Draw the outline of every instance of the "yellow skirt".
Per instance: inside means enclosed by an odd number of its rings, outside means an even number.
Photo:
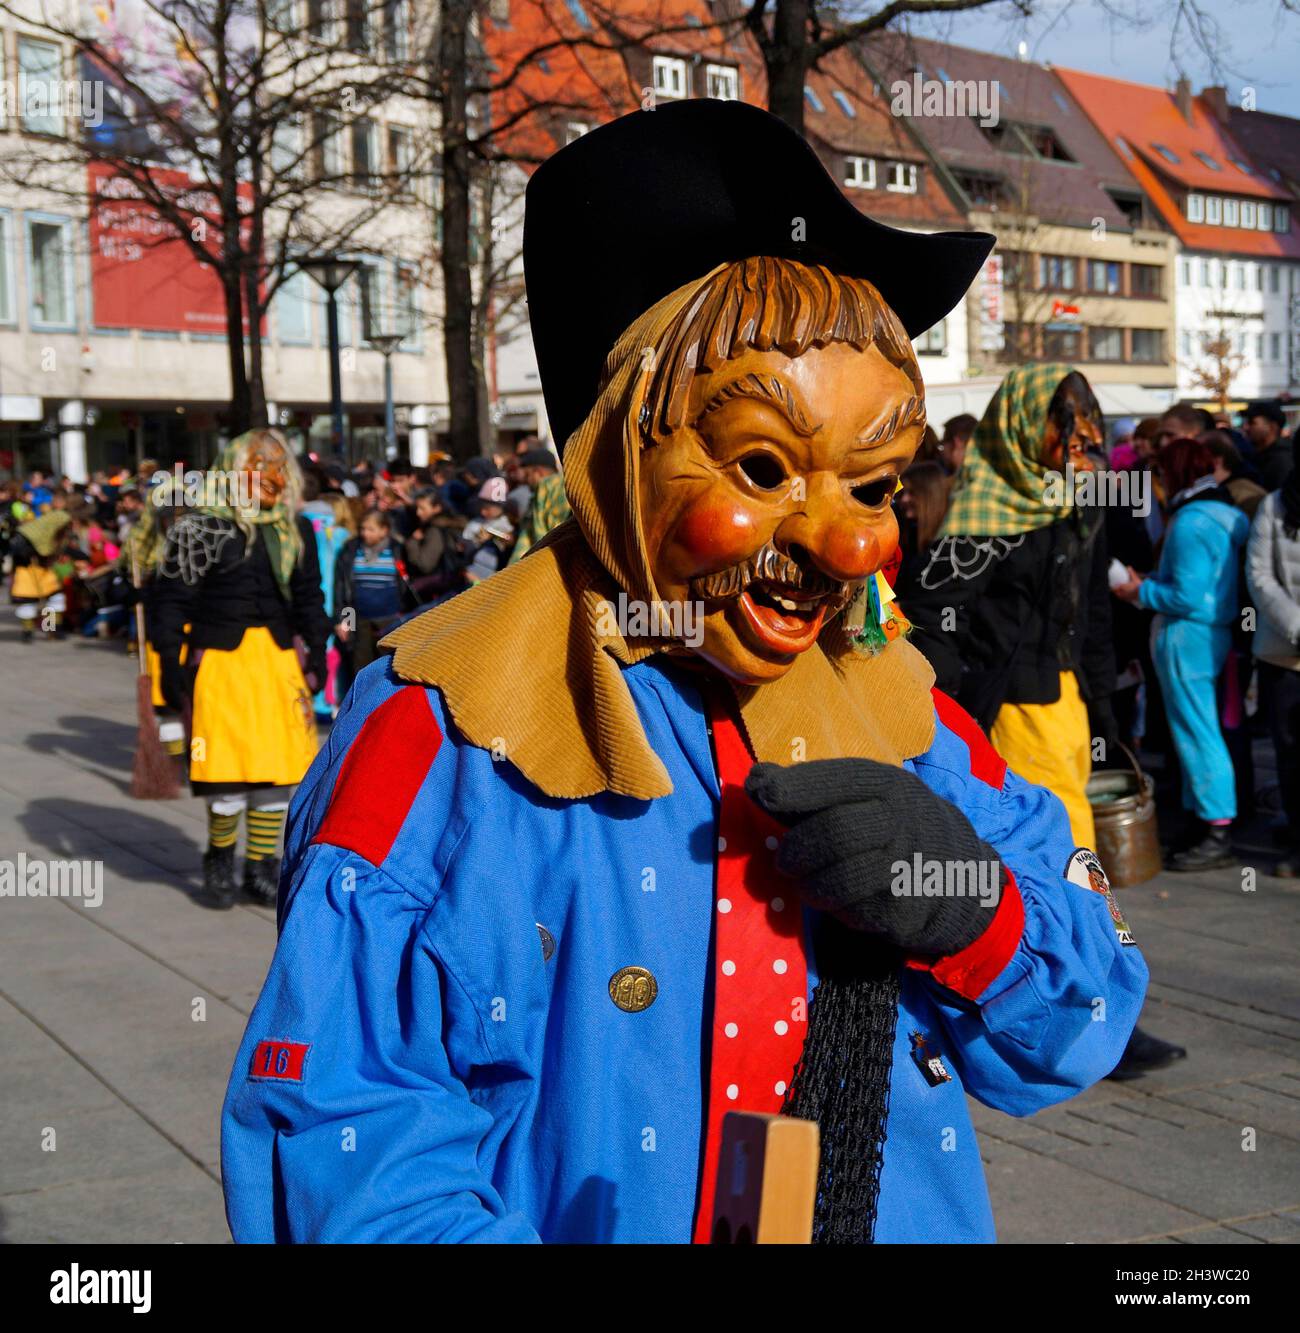
[[[190,770],[191,783],[227,785],[284,786],[300,782],[317,751],[317,734],[311,697],[294,649],[279,649],[267,627],[250,627],[234,650],[205,649],[201,655],[195,681]]]
[[[52,570],[36,563],[19,566],[14,572],[10,595],[15,599],[44,599],[50,597],[61,588],[61,580]]]
[[[1085,791],[1091,772],[1091,731],[1086,703],[1082,699],[1073,672],[1061,673],[1061,698],[1053,704],[1003,704],[990,731],[990,740],[1012,770],[1027,781],[1046,787],[1064,803],[1076,847],[1095,848],[1095,831],[1092,811]]]

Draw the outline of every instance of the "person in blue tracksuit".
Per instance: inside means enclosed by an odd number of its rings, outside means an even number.
[[[715,827],[718,796],[704,709],[690,672],[645,661],[624,672],[640,721],[674,783],[672,795],[644,803],[613,795],[562,804],[531,796],[520,778],[456,735],[437,691],[403,684],[382,661],[362,673],[292,811],[280,947],[238,1055],[224,1114],[222,1166],[232,1231],[238,1241],[687,1241],[691,1234],[701,1151],[701,1014],[706,1008],[714,865],[710,837],[684,838],[680,831]],[[964,1093],[1011,1115],[1026,1116],[1084,1089],[1117,1063],[1142,1002],[1147,970],[1111,917],[1108,898],[1065,878],[1074,850],[1063,805],[1010,773],[997,785],[971,775],[971,743],[939,722],[932,747],[905,766],[963,811],[1014,871],[1024,904],[1024,927],[1005,966],[974,995],[911,971],[900,996],[876,1239],[880,1241],[992,1241],[993,1220]],[[365,729],[399,728],[410,738],[413,797],[387,849],[354,782],[340,779]],[[628,1015],[603,998],[609,975],[634,960],[656,976],[661,996],[644,1014]],[[910,1055],[910,1034],[929,1033],[953,1079],[931,1087]],[[307,1045],[299,1079],[278,1078],[261,1064]],[[639,890],[647,848],[661,848],[655,893]],[[554,944],[539,945],[539,923]]]
[[[1134,574],[1116,593],[1157,614],[1153,629],[1153,658],[1182,772],[1183,806],[1201,822],[1200,836],[1171,858],[1170,868],[1183,872],[1233,865],[1230,828],[1237,813],[1236,788],[1232,759],[1220,725],[1217,684],[1232,645],[1232,628],[1239,615],[1239,570],[1250,523],[1213,476],[1215,459],[1207,446],[1191,439],[1177,439],[1163,446],[1154,462],[1169,495],[1169,523],[1157,571],[1146,579]]]
[[[389,656],[362,671],[291,810],[275,958],[235,1061],[223,1112],[222,1173],[231,1233],[243,1242],[708,1242],[734,1200],[720,1145],[728,1112],[785,1113],[818,1123],[822,1148],[808,1235],[819,1242],[992,1241],[995,1229],[965,1094],[1020,1117],[1065,1099],[1105,1075],[1121,1056],[1145,994],[1147,971],[1092,851],[1075,846],[1059,799],[1015,776],[909,643],[881,571],[898,543],[890,500],[924,430],[923,389],[910,338],[953,305],[986,257],[992,238],[897,233],[852,210],[803,139],[756,107],[701,99],[623,118],[560,150],[529,184],[525,263],[534,333],[573,516],[518,563],[394,631]],[[774,170],[791,186],[824,248],[809,252],[760,182]],[[941,281],[923,302],[912,302],[908,264]],[[585,270],[584,301],[562,279]]]

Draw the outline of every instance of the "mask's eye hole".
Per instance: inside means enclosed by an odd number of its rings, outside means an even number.
[[[851,493],[857,501],[869,508],[879,508],[890,500],[894,494],[897,486],[897,477],[891,474],[863,484],[854,488]]]
[[[785,469],[774,456],[764,453],[755,453],[739,460],[739,467],[753,484],[764,490],[775,490],[786,481]]]

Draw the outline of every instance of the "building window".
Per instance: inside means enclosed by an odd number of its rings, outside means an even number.
[[[1216,160],[1208,154],[1200,150],[1193,150],[1193,156],[1197,158],[1202,164],[1215,171],[1221,171],[1222,167],[1218,164]]]
[[[19,96],[23,129],[31,133],[57,135],[62,132],[60,85],[60,48],[56,44],[19,36],[18,40]]]
[[[1158,153],[1169,162],[1173,164],[1180,164],[1180,159],[1177,154],[1163,144],[1153,142],[1151,146]]]
[[[1159,363],[1164,360],[1163,345],[1163,330],[1154,329],[1131,329],[1130,334],[1131,358],[1133,362],[1146,364]]]
[[[1257,207],[1257,230],[1264,231],[1272,231],[1272,225],[1273,205],[1262,201]]]
[[[914,347],[917,353],[923,355],[945,355],[947,350],[946,335],[946,320],[943,320],[933,326],[914,341]]]
[[[322,43],[333,44],[337,39],[337,7],[340,0],[308,0],[308,28],[311,36]]]
[[[1120,265],[1116,262],[1100,260],[1089,260],[1087,264],[1088,292],[1115,295],[1120,293]]]
[[[851,119],[856,118],[856,110],[852,103],[842,89],[834,89],[831,94],[837,105],[841,111],[846,117]]]
[[[396,260],[393,266],[392,277],[393,289],[392,304],[396,330],[405,334],[404,350],[420,350],[419,327],[420,322],[418,292],[418,268],[407,261]]]
[[[1039,255],[1039,290],[1073,291],[1076,289],[1076,260],[1072,257]]]
[[[583,29],[592,30],[592,22],[579,0],[566,0],[567,7],[574,18]]]
[[[1282,358],[1281,339],[1280,333],[1274,332],[1269,334],[1270,346],[1270,357],[1273,362],[1280,362]]]
[[[291,177],[300,165],[302,150],[302,126],[300,117],[284,117],[276,122],[273,128],[269,159],[272,172],[277,177]]]
[[[1247,229],[1256,229],[1257,223],[1257,207],[1255,203],[1242,201],[1240,211],[1240,225]],[[1225,222],[1226,220],[1226,207],[1225,209]]]
[[[1190,359],[1193,355],[1193,345],[1192,336],[1189,331],[1184,330],[1180,337],[1181,353],[1184,359]]]
[[[1255,335],[1255,354],[1256,360],[1262,363],[1264,358],[1264,336],[1261,332]]]
[[[876,184],[874,159],[858,156],[845,157],[844,185],[849,188],[874,189]]]
[[[1209,196],[1206,200],[1206,207],[1205,222],[1210,225],[1221,225],[1223,218],[1223,200],[1217,196]]]
[[[719,100],[739,100],[739,71],[734,67],[722,65],[708,64],[706,68],[706,81],[707,97]]]
[[[1102,361],[1119,362],[1123,360],[1123,336],[1121,328],[1089,328],[1088,333],[1088,358],[1093,361]]]
[[[345,38],[347,49],[361,54],[369,50],[370,36],[368,14],[370,0],[345,0]]]
[[[1205,215],[1205,198],[1202,194],[1189,193],[1186,199],[1186,214],[1188,221],[1195,223],[1203,222]]]
[[[1235,289],[1243,291],[1247,290],[1251,287],[1250,276],[1250,265],[1243,260],[1235,266]]]
[[[405,61],[409,55],[410,31],[410,16],[408,0],[385,0],[384,9],[384,48],[387,58],[392,61]]]
[[[1033,358],[1036,354],[1035,343],[1035,334],[1037,326],[1027,323],[1005,322],[1003,333],[1003,359],[1009,361],[1019,361]]]
[[[1275,204],[1273,210],[1273,230],[1278,233],[1288,233],[1290,229],[1290,212],[1288,206],[1281,204]]]
[[[313,154],[318,178],[325,182],[337,182],[343,174],[342,133],[337,119],[330,114],[317,114],[313,119]]]
[[[33,328],[53,329],[72,327],[75,320],[72,277],[72,224],[70,219],[28,214],[27,221],[29,292],[31,323]]]
[[[375,122],[367,117],[363,117],[353,122],[351,129],[352,151],[352,181],[355,187],[362,190],[372,188],[380,172],[378,131]]]
[[[1194,273],[1192,262],[1188,259],[1184,258],[1180,260],[1180,282],[1183,287],[1189,287],[1193,285],[1194,277]]]
[[[652,66],[653,86],[656,93],[668,97],[680,98],[687,96],[687,67],[684,59],[664,56],[654,56]]]
[[[289,345],[310,345],[312,341],[312,329],[313,281],[305,272],[297,271],[282,282],[275,294],[273,303],[279,343]]]
[[[1162,292],[1162,272],[1159,265],[1130,264],[1130,296],[1152,299],[1160,299]]]
[[[907,163],[889,163],[886,184],[887,190],[896,192],[915,193],[918,187],[917,182],[917,168],[915,164]]]
[[[293,32],[297,25],[297,0],[268,0],[266,7],[267,23],[273,30],[283,33]]]
[[[1203,258],[1200,262],[1201,285],[1208,288],[1212,288],[1214,284],[1214,270],[1212,266],[1214,261]]]
[[[14,277],[13,218],[9,212],[0,212],[0,323],[11,324],[16,321],[16,311]]]
[[[387,128],[388,156],[388,170],[392,178],[392,188],[403,193],[410,193],[412,186],[412,175],[414,163],[414,132],[408,127],[390,124]]]
[[[1280,271],[1278,265],[1268,265],[1268,289],[1271,294],[1278,294],[1280,290]]]
[[[1080,357],[1082,340],[1081,329],[1052,329],[1044,328],[1042,336],[1044,358],[1051,360],[1073,361]]]

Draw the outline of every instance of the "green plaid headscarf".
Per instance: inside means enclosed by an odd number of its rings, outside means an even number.
[[[1075,513],[1072,494],[1065,494],[1058,503],[1051,503],[1054,494],[1065,492],[1064,486],[1049,487],[1048,468],[1040,457],[1046,431],[1048,407],[1059,385],[1073,370],[1069,365],[1049,363],[1020,366],[1008,372],[989,404],[969,446],[953,488],[952,499],[939,536],[1009,536],[1036,530]]]

